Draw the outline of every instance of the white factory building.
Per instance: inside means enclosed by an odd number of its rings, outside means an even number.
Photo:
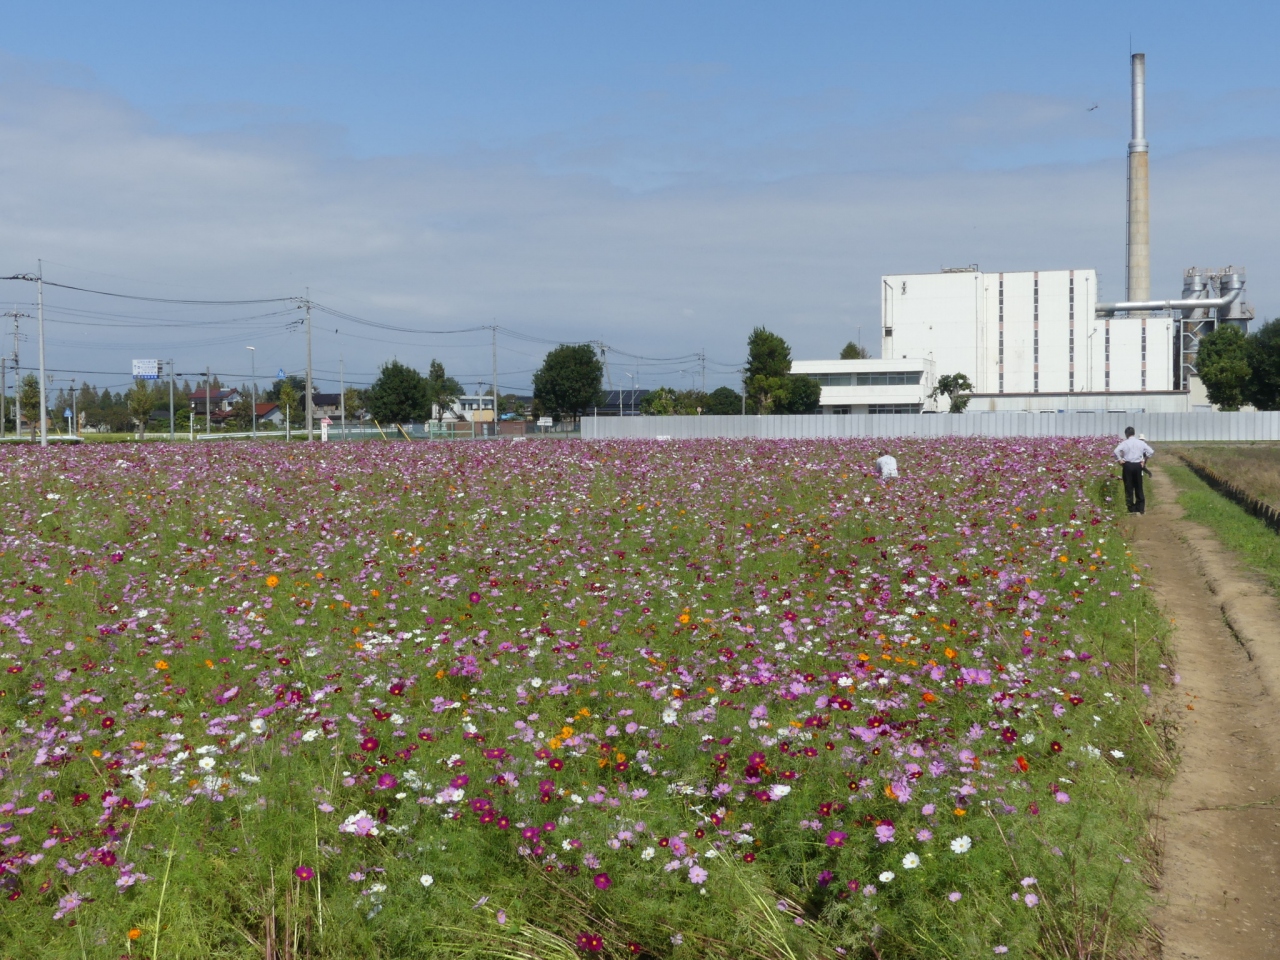
[[[969,411],[1064,411],[1071,410],[1181,412],[1192,409],[1191,393],[1175,389],[1174,317],[1153,314],[1122,316],[1097,313],[1097,276],[1093,269],[986,273],[974,266],[927,274],[882,276],[881,359],[860,361],[796,361],[792,371],[815,377],[823,386],[821,409],[826,413],[927,412],[947,407],[928,398],[939,375],[964,373],[973,384]]]

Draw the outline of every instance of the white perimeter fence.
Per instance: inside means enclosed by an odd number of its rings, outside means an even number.
[[[1004,412],[948,414],[821,415],[767,416],[680,416],[584,417],[581,421],[582,439],[815,438],[980,436],[995,437],[1122,437],[1125,427],[1132,426],[1152,442],[1229,441],[1280,441],[1280,411],[1230,413],[1208,411],[1185,413],[1038,413]]]

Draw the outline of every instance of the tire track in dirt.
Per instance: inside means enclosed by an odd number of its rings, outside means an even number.
[[[1185,521],[1173,482],[1159,469],[1153,479],[1157,506],[1135,519],[1131,543],[1147,564],[1156,599],[1175,625],[1171,643],[1182,682],[1174,688],[1173,710],[1179,715],[1180,766],[1157,810],[1157,832],[1162,848],[1159,905],[1152,920],[1162,937],[1164,960],[1266,960],[1280,957],[1280,607],[1262,584],[1255,581],[1205,528]]]

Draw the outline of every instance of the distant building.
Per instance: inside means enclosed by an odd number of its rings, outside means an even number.
[[[206,401],[216,416],[218,412],[228,413],[240,399],[241,395],[239,389],[227,389],[212,390],[207,393],[202,389],[194,390],[190,397],[190,408],[193,414],[204,416],[206,412]]]
[[[936,383],[935,364],[931,359],[885,359],[843,360],[822,360],[792,361],[791,374],[807,376],[818,381],[821,386],[820,413],[825,414],[878,414],[934,412],[938,403],[929,397]]]
[[[611,390],[603,393],[603,402],[592,409],[593,415],[606,416],[626,416],[639,415],[640,404],[651,393],[649,389],[629,389]]]
[[[923,358],[936,363],[938,375],[964,373],[973,384],[969,411],[1006,410],[1050,411],[1071,409],[1173,411],[1189,410],[1188,394],[1174,389],[1174,317],[1149,314],[1114,316],[1097,314],[1097,275],[1093,269],[984,273],[975,266],[928,274],[882,276],[882,358]]]

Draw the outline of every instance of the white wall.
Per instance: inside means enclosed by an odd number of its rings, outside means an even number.
[[[1094,316],[1097,299],[1097,278],[1094,269],[998,273],[950,273],[886,276],[882,283],[882,323],[894,336],[882,338],[882,356],[933,358],[940,373],[964,372],[974,384],[976,394],[1013,393],[1142,392],[1141,320],[1117,317],[1110,321],[1110,350],[1106,344],[1107,322]],[[1172,389],[1172,321],[1168,318],[1148,318],[1146,391]],[[1003,356],[1003,386],[999,374]]]

